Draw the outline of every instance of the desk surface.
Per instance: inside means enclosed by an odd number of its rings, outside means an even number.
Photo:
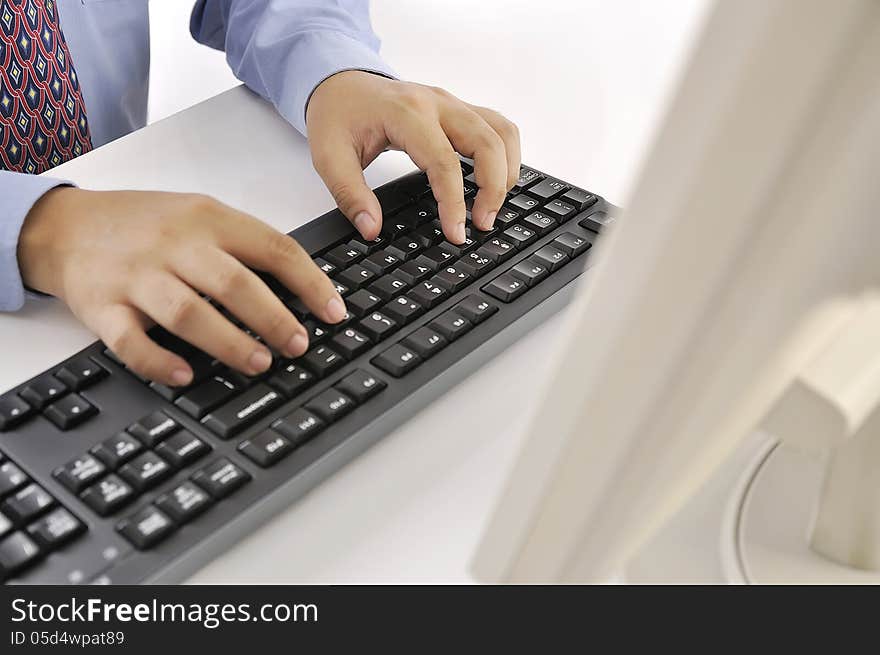
[[[674,81],[677,68],[704,9],[704,0],[658,5],[652,2],[574,2],[536,9],[534,3],[413,3],[388,0],[374,4],[374,24],[384,39],[383,53],[404,78],[440,85],[472,101],[493,106],[517,121],[523,135],[525,161],[621,203],[647,140]],[[559,316],[536,330],[192,578],[192,582],[322,583],[469,582],[468,563],[515,452],[559,324]],[[312,168],[306,143],[268,105],[243,88],[237,88],[68,163],[54,173],[91,189],[134,188],[205,192],[257,216],[285,232],[332,208],[332,200]],[[14,344],[0,373],[0,391],[36,374],[95,339],[55,300],[36,300],[18,314],[0,316],[0,343]],[[366,171],[374,187],[412,168],[405,156],[387,153]],[[450,430],[451,416],[462,429]]]

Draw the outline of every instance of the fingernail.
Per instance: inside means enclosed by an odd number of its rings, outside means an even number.
[[[333,297],[328,302],[326,308],[327,316],[330,322],[335,323],[342,321],[346,314],[346,309],[342,300],[338,297]]]
[[[253,352],[249,359],[249,367],[256,372],[262,372],[269,368],[272,362],[272,357],[266,348],[260,348]]]
[[[295,357],[304,353],[308,347],[308,336],[303,332],[297,332],[289,341],[287,345],[287,355],[291,357]]]
[[[491,211],[486,214],[484,221],[483,231],[486,231],[492,228],[497,215],[497,211]]]
[[[454,229],[454,235],[456,242],[460,244],[464,242],[466,238],[466,230],[465,223],[458,223]]]
[[[186,386],[190,384],[192,380],[192,372],[185,369],[176,369],[171,374],[171,381],[174,386]]]
[[[354,221],[355,225],[359,232],[363,235],[372,231],[375,225],[375,221],[371,215],[367,211],[362,211],[355,216]]]

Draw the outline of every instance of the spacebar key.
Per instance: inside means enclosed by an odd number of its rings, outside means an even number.
[[[222,438],[227,439],[280,404],[284,402],[284,398],[276,391],[264,384],[257,384],[246,392],[224,405],[213,411],[202,419],[202,423]]]

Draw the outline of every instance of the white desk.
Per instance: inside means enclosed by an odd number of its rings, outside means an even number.
[[[704,6],[704,0],[658,4],[651,1],[538,3],[482,2],[433,3],[380,0],[374,5],[374,24],[384,39],[384,54],[403,77],[443,86],[463,97],[501,110],[520,124],[525,161],[621,203],[632,180],[640,156]],[[192,582],[280,583],[461,582],[470,580],[467,565],[517,445],[558,326],[558,318],[534,332],[233,549],[195,575]],[[310,165],[307,144],[264,103],[239,87],[62,166],[56,173],[94,189],[136,188],[204,192],[250,212],[285,232],[330,209],[333,202]],[[0,316],[0,342],[14,345],[0,374],[0,391],[38,373],[94,339],[57,301],[39,299],[18,314]],[[366,172],[373,187],[411,168],[404,156],[384,155]]]

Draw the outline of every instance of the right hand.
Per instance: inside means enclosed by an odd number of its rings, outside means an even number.
[[[24,283],[31,288],[63,299],[76,316],[103,340],[126,365],[143,377],[175,387],[190,384],[194,372],[184,359],[152,341],[145,331],[154,322],[224,363],[248,375],[260,374],[271,366],[271,351],[232,323],[197,293],[211,296],[284,356],[297,357],[308,349],[308,332],[251,268],[271,274],[298,296],[319,319],[327,323],[341,322],[346,308],[334,286],[296,241],[256,219],[205,196],[154,192],[99,192],[63,187],[48,191],[28,213],[19,238],[18,257]]]

